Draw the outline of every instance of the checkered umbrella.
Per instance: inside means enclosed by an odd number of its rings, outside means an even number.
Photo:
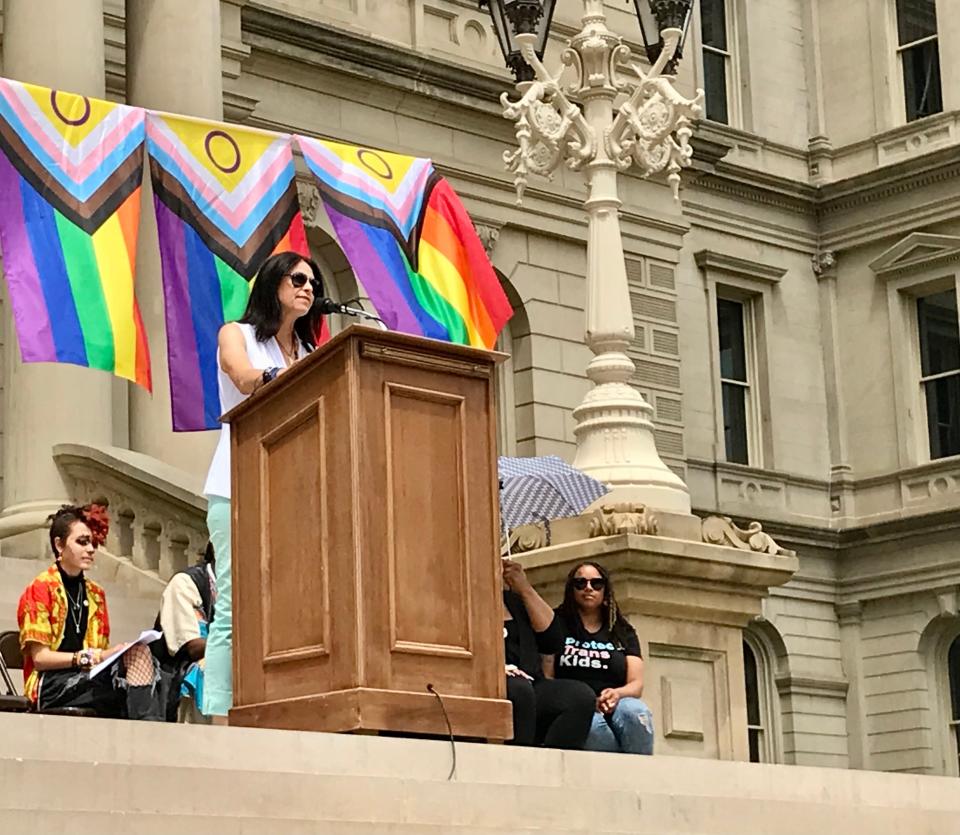
[[[498,470],[501,483],[500,499],[502,527],[506,530],[532,522],[578,515],[594,501],[608,492],[608,488],[600,482],[579,471],[556,456],[524,458],[499,457]]]

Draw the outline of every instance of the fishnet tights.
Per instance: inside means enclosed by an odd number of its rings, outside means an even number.
[[[128,684],[135,686],[152,684],[154,680],[154,668],[153,657],[149,649],[142,644],[136,644],[128,649],[124,655],[124,661],[126,676]]]

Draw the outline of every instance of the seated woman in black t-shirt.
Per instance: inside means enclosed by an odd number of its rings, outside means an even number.
[[[591,726],[595,699],[589,687],[579,681],[546,679],[542,673],[541,654],[557,653],[561,648],[563,636],[554,612],[533,588],[519,563],[505,558],[502,569],[506,588],[503,593],[505,650],[508,698],[512,701],[514,733],[512,745],[541,745],[554,748],[579,749],[583,747]]]
[[[597,563],[585,562],[575,567],[568,575],[563,602],[557,609],[558,620],[564,631],[563,648],[554,655],[552,673],[558,681],[578,681],[588,684],[596,698],[596,710],[585,746],[586,750],[652,754],[654,738],[651,710],[641,699],[643,688],[643,665],[637,633],[617,607],[609,573]],[[547,675],[552,674],[547,661]]]

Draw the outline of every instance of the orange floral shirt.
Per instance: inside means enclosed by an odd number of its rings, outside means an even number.
[[[35,703],[38,693],[39,675],[26,648],[27,642],[36,642],[55,650],[63,640],[68,611],[66,593],[57,565],[55,563],[35,578],[21,596],[18,607],[19,640],[24,656],[24,695]],[[83,644],[84,648],[107,649],[110,629],[105,593],[101,586],[85,577],[88,612],[87,626]]]

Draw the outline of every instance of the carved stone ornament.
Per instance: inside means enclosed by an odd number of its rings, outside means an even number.
[[[550,533],[549,522],[527,523],[509,531],[507,546],[507,552],[512,554],[529,552],[550,545],[551,537]]]
[[[500,234],[500,227],[491,223],[481,222],[475,222],[474,227],[488,257],[490,257],[498,241]]]
[[[314,183],[301,180],[297,180],[297,184],[298,198],[304,223],[306,226],[315,226],[317,221],[317,217],[321,202],[321,198],[317,187]]]
[[[622,503],[624,504],[606,505],[591,512],[589,535],[591,538],[628,533],[647,535],[656,535],[658,531],[658,521],[656,516],[642,504],[636,503]]]
[[[534,71],[534,79],[517,86],[521,97],[512,101],[506,92],[501,97],[504,117],[514,122],[517,147],[503,153],[504,164],[513,175],[519,205],[531,173],[549,178],[562,163],[576,172],[592,162],[612,163],[623,172],[633,165],[644,178],[666,170],[668,183],[677,198],[681,170],[692,163],[692,123],[702,114],[703,90],[692,99],[684,98],[675,88],[672,79],[661,74],[677,50],[682,33],[680,27],[662,30],[664,41],[660,56],[648,72],[630,59],[630,49],[606,27],[601,0],[587,2],[582,30],[561,53],[561,69],[551,74],[536,55],[534,34],[516,35],[524,59]],[[604,98],[610,102],[610,109],[581,109],[578,100]],[[575,80],[566,87],[560,81],[566,68],[572,69]],[[638,81],[625,81],[623,68],[629,68]],[[623,96],[617,108],[612,105]]]
[[[794,556],[795,552],[780,547],[771,536],[762,530],[762,525],[755,521],[750,523],[746,529],[739,528],[728,516],[709,516],[702,520],[702,538],[705,543],[738,548],[742,550],[780,556]]]
[[[814,274],[819,277],[830,274],[836,267],[837,261],[837,257],[835,252],[831,250],[819,251],[812,256],[812,266]]]

